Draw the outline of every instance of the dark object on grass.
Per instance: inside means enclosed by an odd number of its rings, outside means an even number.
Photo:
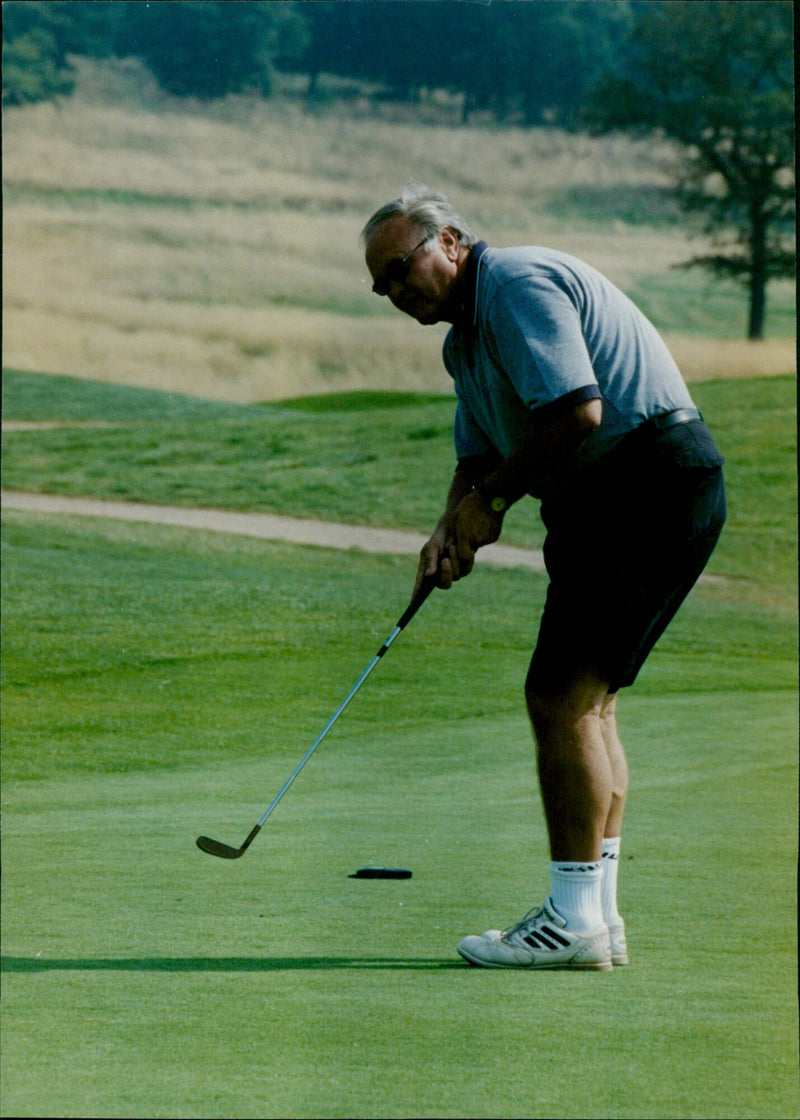
[[[412,877],[412,870],[397,868],[373,867],[364,867],[359,869],[354,873],[349,875],[350,878],[369,879],[408,879]]]

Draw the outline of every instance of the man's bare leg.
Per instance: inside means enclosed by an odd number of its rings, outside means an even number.
[[[621,746],[615,732],[613,705],[609,711],[608,684],[589,671],[583,671],[559,691],[526,690],[526,699],[536,741],[539,778],[550,842],[551,859],[555,861],[598,861],[601,857],[603,836],[620,815],[618,775]]]
[[[600,728],[612,772],[612,784],[611,803],[604,830],[604,838],[613,838],[621,836],[624,809],[628,786],[628,770],[626,757],[618,731],[616,717],[617,693],[607,695],[600,712]]]
[[[602,849],[603,876],[601,882],[601,902],[603,918],[609,928],[611,957],[613,965],[623,965],[629,962],[624,922],[619,913],[617,901],[617,888],[620,854],[622,824],[628,783],[628,771],[624,750],[618,734],[616,718],[616,694],[611,694],[601,709],[601,728],[612,771],[612,792],[611,805],[605,828]]]

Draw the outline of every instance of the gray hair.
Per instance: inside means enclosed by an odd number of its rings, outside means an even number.
[[[442,229],[449,228],[455,233],[461,245],[471,249],[479,240],[469,226],[459,215],[444,195],[420,183],[410,181],[404,188],[401,196],[381,206],[372,216],[362,230],[361,237],[363,244],[368,243],[376,229],[383,223],[398,214],[418,226],[428,241],[435,238]]]

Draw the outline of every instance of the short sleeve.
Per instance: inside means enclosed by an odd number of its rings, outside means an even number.
[[[520,398],[529,409],[551,403],[587,386],[596,384],[596,377],[584,337],[579,310],[572,296],[552,277],[532,275],[515,278],[501,286],[495,294],[487,311],[486,320],[487,339],[498,364],[504,371]]]
[[[492,453],[495,449],[490,441],[475,420],[464,402],[459,400],[457,403],[454,422],[454,436],[455,452],[458,459],[474,456],[482,456]]]

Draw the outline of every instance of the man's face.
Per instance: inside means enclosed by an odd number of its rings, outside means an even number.
[[[420,227],[396,214],[380,225],[373,233],[366,247],[366,262],[379,294],[386,294],[395,307],[426,325],[450,319],[454,289],[458,275],[460,244],[450,229],[441,230],[435,242],[420,246],[423,236]]]

